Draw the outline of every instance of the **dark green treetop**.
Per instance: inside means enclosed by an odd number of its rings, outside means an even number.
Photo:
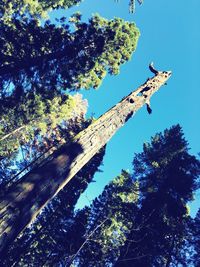
[[[39,26],[37,21],[33,20],[29,22],[14,20],[14,26],[2,25],[0,32],[0,56],[2,60],[0,67],[0,79],[1,93],[0,98],[10,95],[14,90],[19,95],[28,90],[45,92],[50,90],[58,91],[67,89],[74,90],[78,90],[82,88],[90,89],[99,87],[107,72],[111,74],[118,74],[120,65],[130,59],[132,54],[136,48],[139,36],[139,32],[134,23],[126,22],[119,18],[108,20],[96,15],[91,18],[88,24],[80,21],[81,15],[77,13],[70,19],[76,29],[73,33],[63,17],[60,27],[53,24],[48,21],[44,26]]]
[[[187,262],[186,254],[182,254],[183,248],[186,242],[188,224],[190,220],[187,204],[187,202],[193,199],[193,195],[198,186],[198,179],[200,172],[200,162],[193,156],[189,154],[188,144],[184,138],[181,127],[177,125],[156,135],[152,138],[151,143],[144,143],[143,152],[136,155],[133,162],[134,170],[134,175],[140,182],[140,188],[141,192],[140,199],[140,207],[135,223],[141,229],[138,231],[132,230],[128,236],[126,244],[121,251],[121,255],[115,266],[131,266],[176,266]],[[132,242],[128,240],[138,240],[138,242]]]
[[[122,173],[118,176],[106,186],[102,194],[94,200],[89,210],[86,210],[88,217],[84,235],[82,238],[83,239],[74,255],[65,262],[69,267],[72,262],[77,266],[107,266],[118,258],[119,254],[119,247],[123,245],[126,239],[126,236],[132,225],[132,216],[137,209],[136,204],[138,197],[138,183],[133,181],[130,174],[122,169]]]

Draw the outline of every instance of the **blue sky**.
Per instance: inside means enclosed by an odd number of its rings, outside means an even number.
[[[104,186],[112,179],[120,173],[121,169],[132,169],[131,164],[134,153],[141,152],[143,143],[150,140],[151,136],[175,124],[179,123],[182,127],[191,148],[191,153],[197,155],[200,151],[200,144],[199,140],[200,134],[200,106],[199,102],[200,94],[199,81],[198,81],[200,69],[199,63],[200,57],[200,19],[199,15],[200,5],[200,0],[192,0],[188,1],[184,0],[168,0],[164,1],[158,0],[151,1],[145,0],[142,6],[136,5],[136,10],[134,14],[129,14],[128,9],[128,0],[122,0],[118,2],[111,0],[84,0],[79,7],[75,7],[67,11],[59,11],[52,13],[56,17],[64,15],[68,16],[78,10],[80,10],[83,16],[83,20],[87,20],[93,14],[98,13],[102,16],[109,19],[116,17],[120,17],[126,20],[134,21],[140,30],[141,34],[136,51],[130,61],[122,66],[119,76],[107,76],[104,80],[102,86],[97,90],[84,91],[80,92],[89,100],[89,106],[88,115],[95,112],[95,117],[98,117],[119,101],[147,79],[151,74],[148,69],[148,65],[152,60],[158,70],[172,70],[173,73],[169,81],[167,86],[162,87],[160,91],[153,96],[151,103],[153,111],[152,115],[148,115],[145,107],[138,112],[124,127],[120,129],[108,144],[106,154],[104,158],[104,165],[100,168],[104,171],[95,175],[96,183],[92,183],[80,199],[78,208],[88,203],[96,196],[102,192]],[[200,193],[198,193],[194,202],[191,206],[191,214],[194,215],[199,206]]]

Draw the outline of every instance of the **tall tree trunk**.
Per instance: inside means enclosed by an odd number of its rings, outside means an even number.
[[[0,199],[0,252],[2,256],[8,247],[12,242],[22,231],[37,215],[41,210],[74,176],[110,139],[120,127],[122,127],[131,116],[146,103],[149,108],[149,101],[151,97],[168,79],[171,75],[171,72],[160,72],[153,70],[155,76],[149,79],[135,91],[131,93],[103,115],[86,129],[81,132],[74,138],[73,142],[65,144],[59,149],[49,156],[49,160],[42,165],[34,169],[23,177],[11,187],[3,199]]]

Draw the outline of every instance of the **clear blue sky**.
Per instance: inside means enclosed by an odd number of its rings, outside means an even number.
[[[149,141],[151,136],[175,124],[179,123],[182,127],[191,148],[191,153],[196,155],[200,150],[200,106],[199,102],[200,96],[199,75],[200,69],[199,63],[200,59],[200,19],[199,15],[200,7],[200,0],[194,0],[186,1],[180,0],[167,0],[163,1],[159,0],[145,0],[142,6],[136,5],[136,9],[135,14],[129,14],[128,9],[128,4],[129,0],[122,0],[118,2],[111,0],[85,0],[79,6],[63,12],[54,12],[53,15],[57,17],[63,15],[67,16],[78,10],[82,12],[83,16],[83,20],[87,20],[92,14],[97,13],[106,18],[120,17],[126,20],[134,21],[140,30],[141,34],[137,49],[130,61],[121,67],[121,73],[117,76],[107,76],[98,90],[82,91],[83,95],[88,99],[89,103],[88,115],[94,112],[96,117],[98,117],[119,101],[131,91],[145,81],[147,77],[151,74],[148,69],[148,64],[153,61],[157,69],[164,70],[172,70],[173,74],[169,81],[167,86],[161,88],[159,92],[153,96],[151,103],[153,111],[152,115],[148,115],[145,107],[141,110],[122,128],[117,133],[108,144],[106,154],[104,158],[104,164],[101,168],[104,173],[98,173],[95,177],[96,183],[92,183],[79,201],[79,207],[81,207],[96,196],[102,192],[104,186],[112,179],[120,173],[121,169],[132,169],[131,164],[134,153],[142,151],[142,146],[145,141]],[[198,198],[199,193],[196,200],[191,206],[192,216],[200,205],[198,202]]]

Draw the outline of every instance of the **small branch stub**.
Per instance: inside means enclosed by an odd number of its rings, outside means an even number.
[[[158,74],[158,72],[155,68],[153,63],[152,61],[149,65],[149,67],[150,71],[156,75]]]

